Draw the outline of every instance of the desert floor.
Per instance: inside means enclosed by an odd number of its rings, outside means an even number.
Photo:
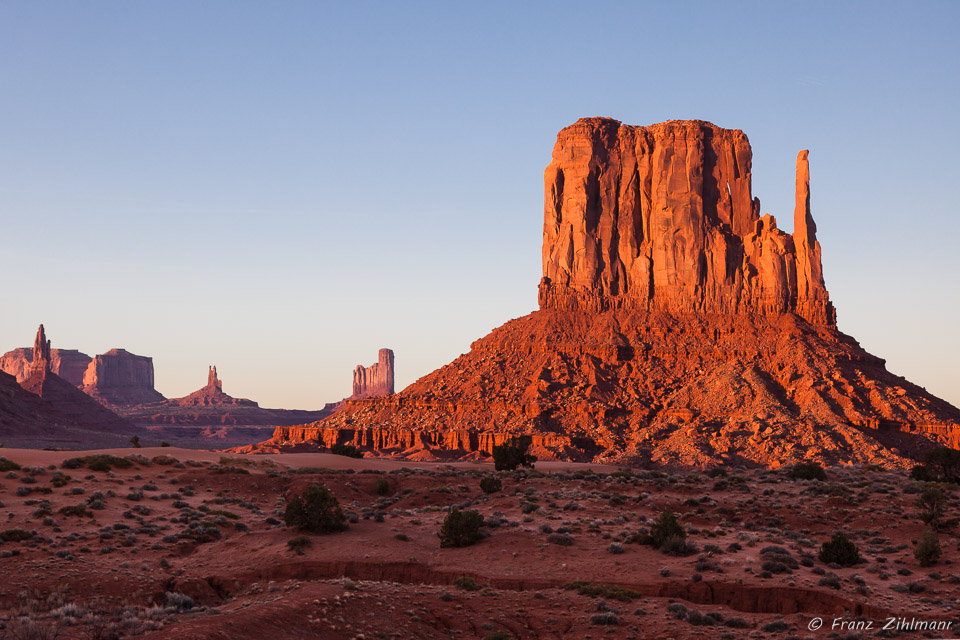
[[[725,475],[694,470],[634,471],[589,464],[538,463],[535,470],[501,473],[502,490],[485,495],[478,483],[495,471],[490,463],[419,463],[307,453],[249,456],[170,448],[76,452],[0,449],[0,455],[21,467],[0,472],[0,537],[12,538],[0,544],[0,638],[97,638],[126,637],[195,639],[358,638],[753,638],[960,637],[960,581],[957,531],[940,533],[941,560],[922,569],[912,551],[924,528],[916,502],[924,484],[876,467],[829,467],[827,481],[791,481],[782,470],[727,469]],[[316,482],[334,492],[350,522],[346,532],[310,536],[298,554],[287,542],[304,534],[283,525],[286,497]],[[667,508],[677,514],[697,552],[679,558],[631,541]],[[437,532],[451,506],[480,511],[486,537],[468,548],[441,548]],[[849,568],[826,565],[816,557],[821,544],[842,531],[858,545],[863,562]],[[95,471],[67,460],[94,454],[128,457],[131,467]],[[904,631],[903,624],[938,626],[934,631]],[[946,515],[958,511],[954,486]],[[901,631],[882,631],[890,622]]]

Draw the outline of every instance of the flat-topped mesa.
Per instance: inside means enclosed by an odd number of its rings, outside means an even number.
[[[353,393],[350,399],[357,399],[394,394],[394,352],[389,348],[379,349],[378,362],[368,367],[358,365],[354,371],[353,380]]]
[[[103,354],[95,356],[88,366],[83,379],[83,391],[108,404],[124,406],[159,402],[165,399],[154,387],[154,371],[152,358],[133,354],[123,349],[113,349]]]
[[[560,132],[545,174],[543,274],[539,292],[540,308],[594,311],[622,308],[679,313],[700,313],[778,315],[794,312],[813,324],[835,326],[835,314],[823,281],[819,245],[809,205],[809,174],[806,150],[798,156],[794,235],[778,230],[774,216],[760,216],[760,204],[751,191],[752,150],[743,131],[722,129],[704,121],[671,121],[644,127],[629,126],[608,118],[584,118]]]

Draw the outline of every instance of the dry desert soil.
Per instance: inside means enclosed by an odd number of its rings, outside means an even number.
[[[492,463],[420,463],[319,454],[235,455],[170,448],[72,452],[2,449],[0,466],[0,638],[148,638],[152,639],[395,638],[757,638],[960,637],[960,570],[956,529],[939,532],[942,554],[936,565],[921,567],[913,552],[924,529],[917,500],[927,485],[876,466],[830,467],[825,480],[791,480],[784,470],[632,470],[600,465],[541,462],[534,469],[498,473],[503,489],[487,495],[479,481],[495,473]],[[345,532],[307,535],[284,525],[285,501],[311,484],[324,485],[336,496],[349,522]],[[476,510],[484,517],[481,541],[463,548],[441,548],[438,532],[451,507]],[[656,517],[669,509],[686,529],[689,555],[670,555],[640,542]],[[824,563],[817,557],[821,545],[840,531],[857,545],[862,561],[850,568]],[[945,486],[946,516],[958,512],[957,486]],[[128,460],[129,466],[107,457],[105,466],[72,461],[95,453]],[[288,542],[305,535],[299,550]]]

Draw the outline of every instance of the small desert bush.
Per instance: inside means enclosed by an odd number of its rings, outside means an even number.
[[[389,482],[386,477],[381,476],[376,479],[373,486],[374,493],[380,496],[386,496],[390,491],[390,487]]]
[[[60,508],[58,512],[66,516],[76,516],[80,517],[87,516],[93,517],[93,514],[88,511],[85,504],[82,503],[74,506],[65,506]]]
[[[473,577],[466,576],[462,576],[455,579],[452,583],[457,587],[466,591],[477,591],[481,589],[481,586],[477,584]]]
[[[329,450],[331,454],[355,458],[363,458],[363,454],[353,445],[337,443],[332,446]]]
[[[287,541],[288,547],[299,555],[303,555],[303,548],[311,544],[310,538],[306,536],[298,536]]]
[[[532,437],[526,436],[514,436],[504,444],[494,446],[492,452],[496,470],[506,470],[510,471],[515,470],[520,466],[533,468],[537,458],[527,452],[532,443]]]
[[[71,476],[64,474],[54,475],[51,479],[51,484],[55,487],[59,488],[64,486],[68,484],[71,480]]]
[[[313,533],[324,534],[342,531],[347,528],[346,518],[335,496],[324,486],[317,484],[311,484],[306,487],[301,495],[292,496],[287,503],[284,515],[285,522],[288,526]]]
[[[13,529],[9,529],[4,531],[0,531],[0,541],[7,542],[19,542],[33,538],[33,534],[22,529],[17,528]]]
[[[960,483],[960,450],[947,447],[939,447],[930,451],[924,458],[924,465],[929,471],[934,480],[953,483]]]
[[[487,475],[481,479],[479,485],[481,490],[486,494],[491,494],[502,490],[502,482],[500,478],[494,475]]]
[[[942,519],[947,507],[947,495],[940,487],[931,487],[922,492],[917,501],[917,505],[920,510],[920,517],[923,522],[936,530],[945,531],[956,527],[958,523],[958,519],[954,518],[948,519]]]
[[[855,544],[851,541],[842,533],[836,533],[829,542],[822,543],[819,553],[819,559],[823,562],[829,564],[833,563],[843,566],[853,566],[861,561],[858,550]]]
[[[591,615],[590,620],[591,624],[608,626],[617,625],[619,622],[617,615],[611,611],[602,612]]]
[[[918,560],[921,567],[928,567],[936,564],[941,555],[941,548],[938,537],[936,532],[932,530],[926,530],[921,536],[914,551],[914,556]]]
[[[158,455],[151,458],[151,462],[155,464],[167,466],[175,465],[180,461],[175,458],[171,456],[167,455]]]
[[[483,517],[478,511],[472,510],[462,511],[454,507],[446,517],[438,534],[442,548],[451,547],[462,547],[472,545],[481,539],[480,528],[483,522]]]
[[[179,592],[167,592],[165,595],[165,607],[174,609],[177,611],[187,611],[194,608],[194,600],[189,596]]]
[[[793,480],[817,480],[824,481],[828,478],[823,468],[819,463],[812,462],[810,463],[798,463],[793,466],[787,474],[787,477]]]
[[[686,540],[686,533],[672,512],[668,510],[662,512],[650,527],[649,534],[641,534],[635,538],[641,544],[648,544],[668,555],[681,556],[691,555],[697,551],[696,547]]]
[[[630,602],[641,597],[641,593],[628,589],[606,584],[596,584],[585,581],[574,581],[561,586],[566,590],[576,590],[579,595],[603,598],[607,600],[616,600],[622,602]]]
[[[21,465],[4,457],[0,457],[0,472],[16,471],[21,469]]]

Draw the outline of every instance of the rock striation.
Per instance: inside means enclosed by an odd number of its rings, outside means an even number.
[[[394,394],[394,354],[392,350],[387,348],[381,348],[378,354],[378,362],[368,367],[358,365],[354,371],[353,378],[353,393],[350,399],[357,399]]]
[[[113,349],[105,353],[94,357],[83,376],[82,387],[83,391],[98,400],[109,405],[127,406],[159,402],[165,399],[154,387],[154,372],[152,358],[133,354],[123,349]]]
[[[470,351],[390,397],[350,399],[340,411],[316,423],[281,428],[252,451],[305,450],[344,442],[396,457],[468,459],[489,454],[493,446],[516,434],[532,435],[534,452],[542,458],[633,464],[740,464],[773,467],[800,461],[875,463],[904,468],[937,443],[960,448],[960,410],[886,369],[885,362],[836,329],[836,316],[824,283],[820,248],[810,206],[808,152],[798,154],[793,234],[779,230],[772,215],[763,215],[751,191],[751,150],[745,134],[699,121],[673,121],[647,127],[629,127],[607,118],[583,119],[561,131],[545,174],[543,274],[539,290],[540,310],[511,321],[473,343]]]
[[[751,193],[752,152],[746,136],[740,130],[725,130],[703,121],[671,121],[647,127],[629,126],[608,118],[586,118],[560,131],[545,178],[543,273],[539,294],[540,308],[597,311],[620,308],[681,313],[713,313],[776,316],[793,311],[813,324],[834,326],[836,317],[823,282],[815,224],[810,214],[809,179],[806,150],[798,155],[795,229],[792,235],[779,230],[774,216],[760,214],[760,203]]]

